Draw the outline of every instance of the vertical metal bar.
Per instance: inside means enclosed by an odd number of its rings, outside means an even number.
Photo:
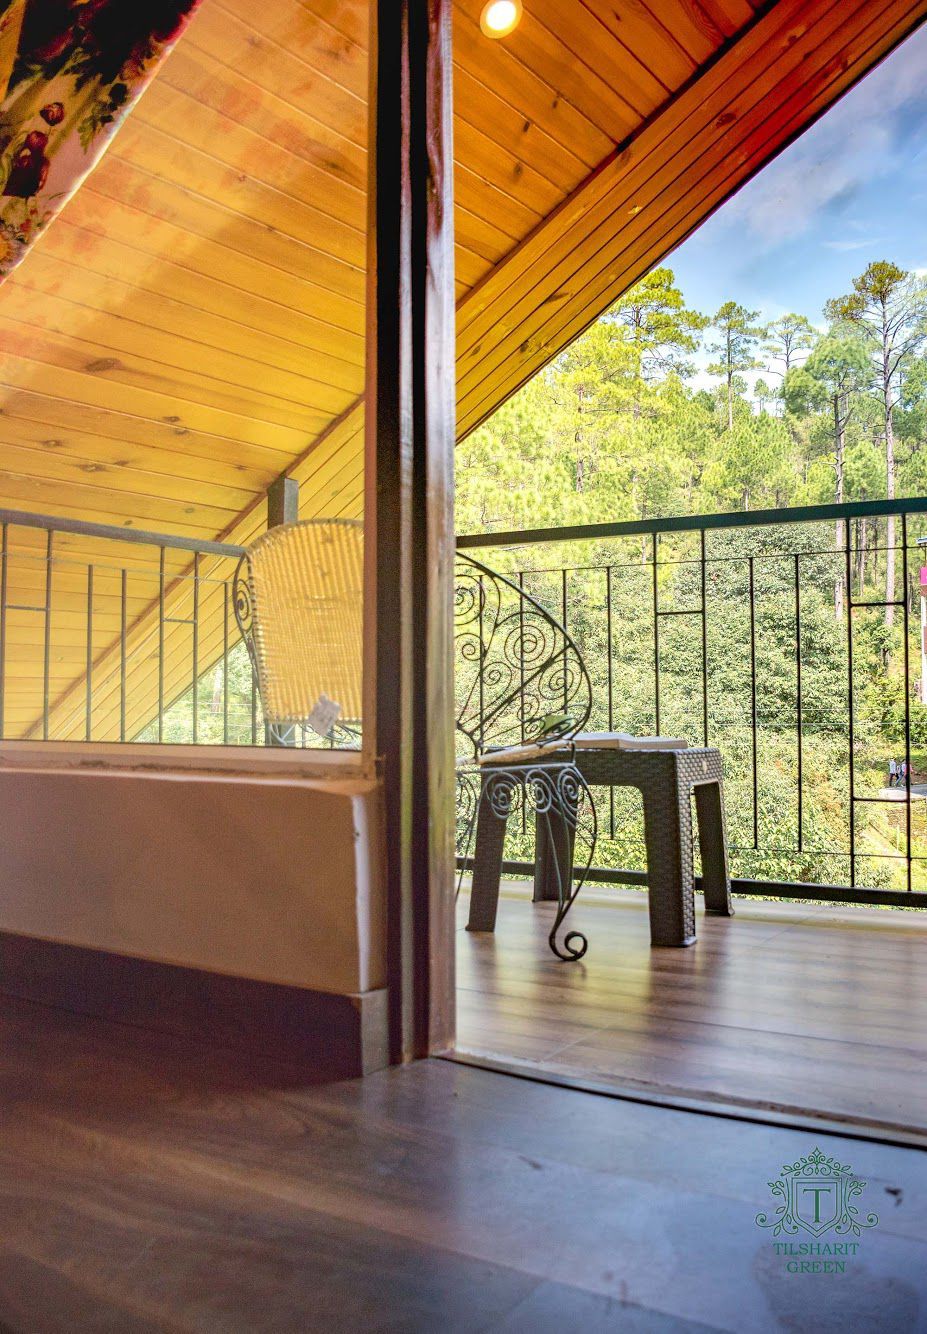
[[[700,532],[701,594],[701,632],[703,732],[703,744],[706,748],[709,744],[708,705],[708,665],[707,642],[707,601],[706,578],[706,533],[704,527]]]
[[[223,581],[223,743],[228,745],[229,737],[229,591],[227,581]]]
[[[50,662],[52,595],[53,530],[49,529],[47,533],[46,550],[46,567],[44,619],[43,703],[43,739],[48,741],[49,735]]]
[[[486,648],[484,638],[484,612],[485,600],[483,576],[478,576],[479,636],[478,683],[479,711],[479,744],[481,750],[483,745],[483,730],[485,709],[484,680],[484,667]],[[524,734],[522,729],[522,740]]]
[[[164,702],[164,648],[165,626],[165,549],[162,545],[160,549],[159,566],[159,622],[158,645],[158,723],[157,727],[158,741],[163,742]]]
[[[608,565],[605,570],[606,578],[606,621],[607,657],[607,691],[608,729],[611,733],[614,729],[613,692],[612,610],[612,566]],[[610,784],[609,789],[609,837],[614,838],[615,823],[614,788]]]
[[[519,696],[520,738],[522,743],[526,741],[525,726],[525,649],[524,626],[524,571],[520,569],[518,573],[519,601]],[[527,834],[527,801],[520,801],[520,820],[522,837]],[[483,703],[481,697],[481,719],[483,711]],[[481,689],[483,684],[481,675],[480,681]],[[482,644],[482,625],[481,627],[481,646]]]
[[[658,543],[658,535],[655,530],[652,534],[652,589],[653,611],[654,667],[654,699],[655,733],[659,736],[660,728],[660,678],[659,617],[657,567]]]
[[[568,627],[567,614],[567,569],[563,567],[561,573],[561,623],[565,631]],[[563,705],[565,713],[568,707],[568,690],[569,678],[566,643],[564,644],[563,657]]]
[[[193,744],[198,744],[198,711],[199,653],[199,613],[200,591],[200,552],[194,554],[193,589],[192,663],[192,738]]]
[[[749,556],[748,560],[749,582],[750,642],[751,717],[752,741],[752,790],[753,826],[753,847],[758,850],[759,845],[758,810],[758,748],[757,723],[756,643],[755,610],[755,585],[754,556]]]
[[[258,698],[256,674],[252,666],[251,679],[251,744],[256,746],[258,729],[257,718],[257,704]]]
[[[912,848],[911,827],[912,821],[911,798],[910,698],[909,627],[908,541],[907,536],[907,515],[903,513],[901,517],[902,545],[904,664],[905,738],[905,765],[906,775],[905,790],[906,838],[906,886],[909,893],[912,889]]]
[[[94,566],[88,563],[87,572],[86,641],[85,681],[85,738],[88,742],[92,736],[92,700],[93,678],[93,607],[94,585]]]
[[[856,887],[855,819],[855,782],[854,749],[855,744],[854,711],[853,636],[851,581],[851,537],[852,521],[848,518],[845,524],[845,563],[848,593],[847,598],[847,655],[848,711],[848,778],[850,887]]]
[[[524,701],[525,688],[524,635],[524,571],[518,571],[518,585],[520,593],[519,604],[519,675],[520,687],[519,691],[520,733],[521,742],[525,743],[525,716]],[[522,819],[523,827],[525,822],[524,803],[522,803]],[[481,696],[481,717],[483,708],[483,701]],[[482,625],[481,627],[481,646],[482,644]],[[482,675],[480,682],[482,692]]]
[[[797,849],[800,853],[803,849],[803,737],[802,732],[803,720],[802,682],[801,629],[800,584],[800,553],[794,553],[794,617],[796,680],[797,758],[797,810],[798,830]]]
[[[124,742],[126,738],[126,686],[127,664],[127,571],[124,567],[121,572],[120,615],[120,741]]]
[[[7,640],[6,627],[7,605],[8,567],[8,525],[5,521],[2,526],[2,553],[0,553],[0,738],[5,737],[5,696],[6,674],[6,644]]]

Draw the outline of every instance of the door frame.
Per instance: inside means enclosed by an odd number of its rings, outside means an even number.
[[[375,719],[374,742],[384,793],[390,1060],[399,1062],[447,1050],[454,1042],[454,853],[453,620],[455,388],[455,307],[453,211],[451,0],[371,0],[371,162],[368,208],[368,323],[365,467],[366,716]]]

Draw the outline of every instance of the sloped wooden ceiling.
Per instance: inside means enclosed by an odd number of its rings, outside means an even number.
[[[265,488],[283,471],[301,480],[303,514],[359,515],[362,501],[367,34],[366,4],[358,0],[205,0],[188,31],[92,176],[0,292],[0,505],[197,537],[247,542],[263,527]],[[479,31],[480,0],[458,0],[455,18],[455,94],[459,432],[469,432],[923,18],[927,0],[614,0],[526,0],[523,22],[507,41],[490,42]],[[56,661],[51,700],[71,699],[85,668],[76,629],[73,648]],[[29,731],[31,703],[8,709],[8,731]]]

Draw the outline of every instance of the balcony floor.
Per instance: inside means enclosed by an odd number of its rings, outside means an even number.
[[[526,884],[504,884],[495,935],[466,933],[467,901],[461,895],[458,941],[458,1051],[603,1086],[798,1115],[813,1113],[833,1122],[866,1122],[878,1130],[899,1129],[927,1140],[927,915],[918,912],[738,899],[734,919],[697,917],[698,940],[690,949],[650,949],[645,893],[587,886],[567,921],[589,936],[588,956],[579,964],[558,963],[547,947],[552,906],[531,903]]]

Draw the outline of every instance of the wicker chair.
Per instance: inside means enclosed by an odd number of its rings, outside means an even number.
[[[280,525],[265,532],[248,550],[236,570],[233,597],[236,620],[251,658],[263,710],[268,743],[280,745],[309,745],[324,741],[351,745],[357,743],[362,713],[363,524],[352,520],[312,520]]]
[[[577,960],[586,952],[587,940],[578,932],[571,932],[558,944],[558,931],[592,863],[596,836],[595,809],[588,787],[575,763],[573,740],[589,719],[592,702],[590,679],[579,650],[563,626],[517,584],[460,552],[455,567],[455,679],[458,746],[457,767],[457,851],[460,867],[473,869],[469,930],[491,931],[494,927],[505,836],[509,818],[517,814],[525,828],[534,823],[536,853],[553,879],[557,909],[549,937],[550,947],[561,960]],[[572,868],[569,881],[562,867]]]

